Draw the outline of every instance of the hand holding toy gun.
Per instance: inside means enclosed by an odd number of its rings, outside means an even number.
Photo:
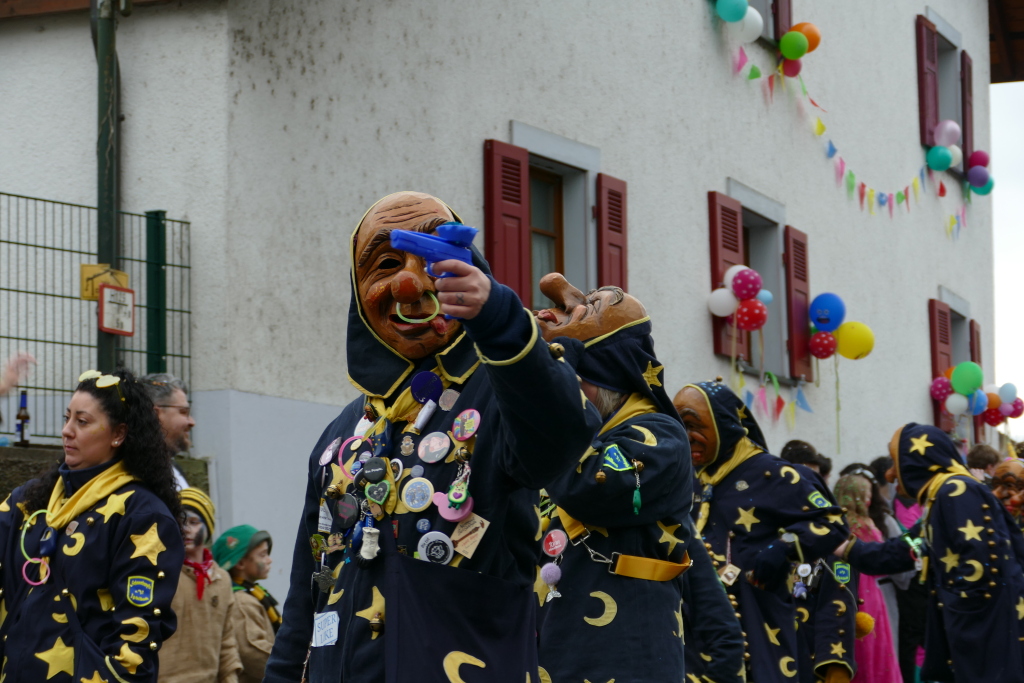
[[[472,266],[472,257],[471,244],[478,231],[475,228],[458,223],[444,223],[436,228],[436,235],[404,230],[393,230],[390,235],[391,247],[422,257],[427,263],[426,271],[432,277],[451,277],[451,273],[439,276],[433,272],[432,267],[434,263],[450,259],[456,259]]]

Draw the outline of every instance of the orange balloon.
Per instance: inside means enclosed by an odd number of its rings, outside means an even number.
[[[987,393],[988,401],[987,405],[988,409],[998,409],[1002,402],[1000,396],[996,393]]]
[[[947,379],[951,379],[955,366],[951,366],[945,370],[943,374]]]
[[[808,48],[807,53],[812,52],[819,46],[821,39],[821,35],[820,31],[814,24],[807,22],[802,22],[792,26],[791,30],[802,32],[807,37],[808,43]]]

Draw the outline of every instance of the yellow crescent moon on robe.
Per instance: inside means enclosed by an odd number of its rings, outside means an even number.
[[[591,625],[600,627],[611,623],[617,614],[617,603],[611,596],[606,593],[600,591],[590,592],[590,596],[598,599],[602,601],[604,605],[604,613],[600,616],[596,618],[584,617],[584,621]]]
[[[452,651],[446,655],[443,661],[443,669],[450,683],[465,683],[460,675],[459,670],[460,666],[464,664],[485,668],[486,666],[484,662],[466,653],[458,651]]]
[[[336,603],[340,599],[344,593],[344,588],[339,591],[332,591],[329,596],[327,604],[332,605]]]
[[[827,527],[818,525],[814,523],[810,523],[809,526],[810,531],[816,535],[821,536],[828,535],[831,531],[831,529]]]
[[[143,618],[137,617],[133,617],[128,619],[123,620],[121,624],[134,626],[137,628],[136,632],[121,635],[123,640],[131,642],[140,642],[144,640],[149,636],[150,630],[149,624]]]
[[[789,466],[784,466],[780,469],[780,473],[784,479],[789,472],[793,474],[792,484],[797,484],[801,479],[800,474],[793,467]]]
[[[784,676],[790,678],[794,677],[797,673],[796,669],[790,669],[789,665],[795,662],[794,658],[790,657],[782,657],[779,661],[779,667]]]
[[[964,577],[965,580],[971,582],[976,582],[982,577],[984,570],[982,563],[976,560],[969,560],[965,563],[976,568],[972,574]]]
[[[643,444],[650,446],[657,446],[658,442],[654,434],[648,429],[644,427],[636,425],[632,425],[632,428],[636,430],[642,434],[644,438]]]
[[[552,683],[551,677],[547,671],[542,667],[538,667],[538,675],[540,683]]]
[[[56,622],[67,625],[68,621],[66,614],[56,613],[52,613],[51,616]],[[77,601],[73,594],[69,594],[69,598],[71,602],[73,611],[77,611]],[[55,601],[59,599],[59,596],[55,597]],[[1,609],[0,611],[0,615],[4,615]],[[1,624],[4,619],[0,619]],[[2,608],[1,604],[0,608]]]
[[[802,616],[801,621],[802,623],[806,623],[809,618],[809,612],[806,608],[802,607],[798,607],[795,611]]]
[[[70,556],[75,556],[80,552],[85,542],[85,537],[83,533],[77,532],[69,535],[73,542],[71,545],[67,545],[62,548],[65,555]]]
[[[831,602],[837,606],[837,616],[841,616],[845,614],[847,610],[847,606],[845,602],[841,600],[834,600]]]
[[[949,494],[949,497],[956,497],[962,495],[965,491],[967,487],[965,482],[961,480],[950,478],[947,483],[954,485],[956,487],[956,491]]]

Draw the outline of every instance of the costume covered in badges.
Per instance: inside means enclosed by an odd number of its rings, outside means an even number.
[[[917,557],[922,563],[930,594],[926,621],[925,660],[921,670],[921,680],[968,682],[979,681],[1006,683],[1024,681],[1024,659],[1021,652],[1021,640],[1024,636],[1024,540],[1013,518],[989,490],[963,466],[952,441],[936,427],[912,423],[903,427],[894,438],[896,471],[901,494],[916,497],[922,506],[922,518],[906,535],[880,544],[852,541],[846,552],[849,563],[870,574],[888,574],[913,569]]]
[[[619,681],[680,680],[684,671],[681,575],[690,562],[685,553],[690,537],[689,513],[692,491],[692,471],[685,431],[661,383],[663,369],[654,355],[650,321],[645,317],[587,343],[576,370],[583,380],[628,397],[605,421],[582,456],[576,455],[573,466],[545,487],[557,510],[543,541],[544,562],[559,562],[561,577],[554,590],[561,596],[542,602],[557,593],[541,585],[540,665],[552,681]],[[555,340],[576,351],[568,339]]]
[[[63,465],[47,510],[33,515],[23,503],[26,486],[15,490],[0,506],[0,642],[0,679],[7,683],[125,681],[129,683],[156,682],[158,665],[157,649],[175,631],[176,619],[170,607],[184,553],[178,523],[158,496],[137,483],[118,460],[74,472]],[[41,580],[41,563],[28,561],[25,555],[33,559],[48,558],[48,579],[36,587],[29,583]]]
[[[700,507],[696,508],[696,526],[735,602],[748,645],[750,678],[758,683],[791,681],[803,664],[795,624],[797,604],[787,583],[793,565],[814,563],[841,543],[847,535],[841,509],[830,501],[826,488],[817,480],[800,473],[795,467],[766,452],[760,428],[736,395],[722,383],[708,382],[688,386],[697,389],[709,406],[718,436],[718,449],[712,461],[697,471]]]
[[[398,353],[367,324],[361,299],[352,294],[347,344],[349,380],[365,395],[350,404],[324,432],[310,456],[305,501],[293,555],[290,588],[264,680],[270,683],[291,683],[305,676],[312,683],[344,681],[449,681],[453,676],[469,683],[537,680],[533,544],[540,522],[534,510],[537,494],[525,495],[525,488],[539,488],[577,462],[600,423],[595,411],[584,402],[573,367],[558,358],[539,337],[537,326],[511,290],[492,280],[490,295],[479,315],[466,321],[449,345],[414,362]],[[389,252],[388,259],[401,262],[404,252]],[[474,263],[486,271],[486,265],[474,250]],[[353,239],[353,267],[361,262]],[[413,213],[418,195],[408,202]]]

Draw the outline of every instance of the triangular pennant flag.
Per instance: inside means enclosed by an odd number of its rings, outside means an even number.
[[[822,136],[826,131],[826,127],[823,123],[820,118],[816,118],[815,121],[814,131],[816,136]]]
[[[802,93],[805,96],[809,95],[808,94],[808,90],[807,92],[806,86],[803,80],[802,76],[799,76],[799,81],[801,85]]]
[[[869,189],[868,194],[867,203],[870,215],[874,215],[875,197],[876,193],[874,189]]]
[[[837,151],[836,147],[834,145],[831,139],[828,142],[826,150],[827,158],[831,159],[836,155]]]
[[[764,416],[770,416],[767,398],[767,394],[766,387],[762,386],[757,391],[755,402]]]
[[[888,199],[888,195],[884,192],[878,194],[878,204],[883,207],[887,205]]]
[[[909,186],[904,188],[903,194],[906,200],[906,207],[909,214],[910,211],[910,199]]]
[[[786,405],[786,401],[780,396],[777,396],[775,400],[773,420],[777,422],[782,413],[782,412]]]
[[[967,223],[966,204],[963,204],[961,208],[961,214],[962,218],[961,223],[965,229],[967,227]]]
[[[841,186],[844,174],[845,165],[843,162],[842,158],[837,158],[834,164],[835,176],[835,181],[837,186]]]
[[[795,405],[806,412],[813,413],[805,394],[802,388],[798,388],[795,401]]]
[[[852,200],[853,198],[856,184],[855,175],[852,171],[848,171],[846,178],[846,188],[848,196],[848,199]]]
[[[891,220],[893,217],[894,207],[895,203],[893,194],[889,193],[888,197],[888,201],[887,203],[889,211],[890,216]]]
[[[754,395],[748,389],[744,393],[744,402],[746,406],[753,410],[754,406]]]
[[[747,78],[749,80],[753,80],[757,79],[761,77],[761,72],[757,65],[752,65]]]
[[[796,416],[796,407],[795,403],[791,402],[787,405],[785,412],[787,426],[790,431],[795,430]]]
[[[742,46],[740,46],[737,54],[734,60],[733,68],[734,76],[739,74],[743,67],[747,64],[748,60],[747,54]]]
[[[946,228],[947,236],[948,237],[952,238],[952,234],[953,228],[955,221],[952,215],[950,215],[947,224]]]
[[[940,181],[939,183],[938,196],[940,197],[944,197],[947,195],[947,191],[944,182]]]
[[[896,202],[898,205],[902,205],[905,199],[905,196],[903,191],[902,190],[897,192],[895,196]]]
[[[917,177],[915,177],[912,182],[913,192],[914,190],[914,196],[915,202],[919,202],[919,197],[920,185],[919,181]]]
[[[922,166],[919,173],[920,184],[922,191],[926,191],[926,187],[925,168],[926,167]]]
[[[774,97],[775,77],[775,73],[768,75],[768,84],[770,96],[771,101],[773,102]]]
[[[858,187],[858,192],[861,210],[865,209],[864,208],[866,191],[866,186],[864,182],[861,182]]]
[[[808,97],[808,99],[813,106],[817,108],[826,113],[827,113],[827,110],[824,110],[821,106],[817,104],[813,98]]]

